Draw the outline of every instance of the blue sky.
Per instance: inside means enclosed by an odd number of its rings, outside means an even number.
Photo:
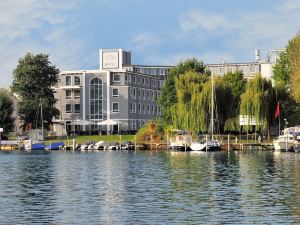
[[[98,52],[100,48],[121,48],[132,51],[132,60],[134,64],[155,64],[174,65],[181,60],[190,57],[196,57],[207,63],[254,61],[254,49],[259,48],[263,53],[270,49],[280,49],[285,47],[287,43],[300,29],[300,0],[154,0],[72,0],[67,1],[53,0],[12,0],[0,2],[0,74],[1,78],[0,87],[8,87],[12,81],[12,71],[16,67],[18,59],[27,52],[42,53],[50,54],[51,60],[60,70],[87,69],[98,69]]]

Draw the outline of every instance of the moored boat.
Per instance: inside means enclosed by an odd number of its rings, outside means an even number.
[[[291,134],[284,134],[286,135],[281,135],[274,140],[273,143],[275,151],[295,151],[295,148],[298,148],[299,142],[299,141],[295,135]]]

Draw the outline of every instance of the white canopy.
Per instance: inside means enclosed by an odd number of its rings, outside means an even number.
[[[109,119],[107,120],[105,120],[97,123],[97,125],[117,125],[121,123],[118,121],[113,120]]]
[[[77,120],[73,121],[69,124],[72,125],[87,125],[96,124],[94,122],[85,120]]]

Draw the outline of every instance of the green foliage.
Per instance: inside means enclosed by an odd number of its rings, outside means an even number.
[[[240,130],[239,117],[239,116],[231,118],[230,118],[226,120],[224,127],[224,131],[227,131],[231,132],[235,131],[235,132]]]
[[[190,71],[175,79],[175,85],[177,93],[177,102],[170,108],[172,119],[172,124],[177,128],[192,131],[197,133],[202,132],[208,132],[211,121],[211,115],[212,103],[211,99],[212,95],[212,85],[211,80],[207,81],[207,77]],[[232,101],[232,94],[231,89],[220,77],[214,80],[215,86],[215,100],[214,115],[219,127],[223,127],[224,123],[228,116]]]
[[[166,76],[165,78],[164,85],[161,91],[161,94],[159,99],[159,103],[161,107],[162,115],[162,116],[164,123],[169,124],[172,122],[172,116],[170,110],[171,107],[176,103],[177,103],[177,95],[175,87],[175,79],[184,74],[188,71],[194,72],[200,74],[202,74],[207,77],[208,73],[205,69],[203,62],[198,60],[194,58],[190,59],[188,59],[182,62],[178,63],[176,67],[172,68]]]
[[[290,40],[284,52],[280,54],[280,56],[273,70],[276,90],[276,97],[278,102],[280,102],[281,110],[281,118],[285,118],[289,121],[289,125],[299,124],[299,120],[300,108],[298,103],[300,102],[300,40],[300,34],[298,33],[294,38]]]
[[[253,80],[249,80],[246,86],[246,90],[241,96],[241,101],[240,114],[248,116],[250,121],[253,118],[255,118],[257,125],[257,127],[265,131],[268,129],[274,117],[274,113],[276,105],[275,93],[270,80],[265,80],[267,79],[262,78],[260,74],[257,74]]]
[[[273,72],[273,78],[275,82],[275,86],[282,86],[286,88],[288,88],[290,85],[291,72],[291,68],[289,60],[289,58],[286,52],[282,52],[279,57],[274,67]]]
[[[136,135],[137,141],[151,141],[151,139],[152,137],[152,140],[158,142],[163,139],[164,135],[164,132],[161,125],[159,121],[151,121],[147,123],[144,127],[140,128]]]
[[[20,59],[16,68],[13,73],[13,83],[11,89],[15,93],[20,97],[20,101],[18,103],[18,113],[21,119],[24,122],[23,127],[24,129],[29,123],[32,128],[37,128],[41,127],[40,109],[41,103],[43,107],[43,111],[44,125],[46,129],[52,124],[53,117],[57,117],[59,115],[59,111],[55,107],[56,100],[54,96],[53,90],[50,88],[57,83],[59,70],[55,66],[51,65],[49,60],[49,56],[45,54],[39,54],[35,55],[28,52],[24,57]]]
[[[300,33],[298,33],[294,38],[290,40],[286,49],[286,52],[288,56],[290,68],[291,68],[291,94],[295,100],[296,102],[300,103],[300,55]]]
[[[233,98],[232,111],[232,117],[236,117],[239,115],[240,107],[240,97],[243,92],[244,94],[245,89],[246,81],[244,78],[243,72],[242,71],[238,71],[233,73],[232,72],[226,73],[223,77],[224,81],[231,87],[232,91]]]
[[[4,134],[8,134],[9,132],[13,131],[14,125],[14,118],[12,117],[13,111],[13,102],[8,91],[4,90],[0,90],[0,128],[3,128],[4,130]]]

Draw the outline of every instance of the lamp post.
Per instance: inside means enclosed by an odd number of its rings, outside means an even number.
[[[288,151],[288,132],[286,132],[286,151]],[[286,118],[284,118],[285,124],[285,130],[287,128],[288,124],[288,122]]]
[[[0,128],[0,150],[1,148],[1,137],[3,130],[3,128]]]

